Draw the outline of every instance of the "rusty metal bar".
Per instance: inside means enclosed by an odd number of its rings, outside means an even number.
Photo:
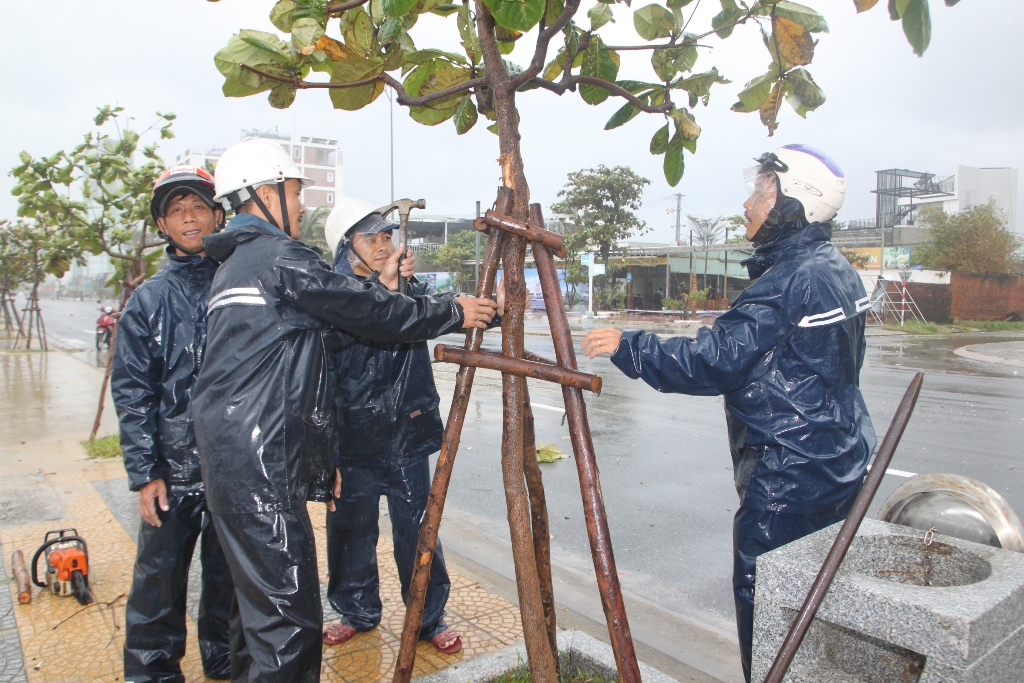
[[[433,480],[425,511],[417,546],[416,559],[410,584],[399,654],[393,679],[393,683],[409,683],[413,670],[431,564],[435,549],[442,514],[470,398],[475,368],[467,366],[459,369],[456,378],[453,399]],[[477,297],[489,298],[493,292],[500,259],[503,234],[497,230],[491,232],[488,240],[481,277],[477,289]],[[467,333],[465,349],[475,351],[480,348],[483,338],[483,330],[474,327]],[[498,211],[510,211],[513,197],[511,191],[501,188],[495,205]]]
[[[586,524],[595,567],[595,573],[621,683],[641,683],[641,678],[626,613],[614,558],[596,458],[581,390],[563,385],[563,395],[572,443],[579,476]],[[552,333],[558,363],[561,367],[573,370],[577,368],[574,348],[566,317],[554,262],[551,253],[545,245],[535,242],[532,246]]]
[[[513,218],[495,210],[488,210],[482,217],[475,220],[474,227],[478,230],[485,230],[488,226],[503,230],[523,238],[532,243],[538,242],[550,247],[559,258],[564,258],[566,254],[563,236],[547,230]]]
[[[602,387],[602,379],[598,376],[517,358],[483,352],[476,352],[451,348],[443,344],[436,344],[433,355],[437,361],[496,370],[505,373],[547,381],[586,390],[599,394]]]
[[[781,683],[811,624],[836,574],[877,491],[912,414],[923,383],[924,372],[917,372],[901,400],[891,424],[877,452],[870,470],[807,595],[765,679],[765,683]]]

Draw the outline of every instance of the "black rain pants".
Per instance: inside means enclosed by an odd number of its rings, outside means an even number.
[[[201,546],[202,584],[198,620],[198,638],[204,671],[209,678],[226,679],[230,676],[229,617],[233,592],[231,577],[216,531],[211,522],[203,493],[176,494],[173,487],[168,488],[168,512],[157,509],[163,526],[155,527],[141,520],[137,542],[137,554],[131,589],[126,606],[126,637],[124,649],[124,680],[140,683],[185,683],[180,664],[186,648],[186,605],[188,573],[197,541]]]
[[[738,635],[745,681],[750,682],[754,615],[756,560],[759,556],[845,519],[853,500],[852,496],[842,507],[841,511],[816,514],[790,514],[767,511],[740,506],[734,516],[734,565],[733,584]]]
[[[213,516],[234,581],[236,601],[231,608],[231,680],[237,683],[315,683],[320,680],[322,647],[322,611],[314,536],[307,510],[303,507],[287,510]]]
[[[379,502],[381,496],[386,496],[391,521],[395,560],[399,573],[403,603],[407,602],[419,535],[430,487],[430,473],[428,457],[406,467],[340,468],[342,479],[341,497],[335,501],[337,511],[327,513],[328,599],[343,621],[359,631],[370,631],[380,623],[382,616],[377,557]],[[447,629],[444,619],[450,584],[439,540],[432,561],[425,603],[420,638],[429,640]]]

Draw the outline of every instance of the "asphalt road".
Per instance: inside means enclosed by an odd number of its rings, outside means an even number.
[[[627,379],[605,357],[587,361],[577,347],[580,369],[604,377],[603,394],[586,397],[617,563],[629,603],[635,636],[672,657],[724,680],[737,680],[731,580],[732,517],[737,504],[721,399],[658,394],[641,382]],[[872,509],[873,515],[887,495],[913,473],[950,472],[976,477],[1001,492],[1015,509],[1024,514],[1024,376],[1016,376],[1014,368],[969,360],[952,354],[953,347],[1021,339],[1021,335],[962,335],[947,338],[871,337],[861,385],[878,434],[882,436],[914,371],[927,372],[921,398]],[[500,375],[478,370],[448,500],[442,538],[450,548],[510,579],[513,575],[500,467],[501,419]],[[599,623],[602,619],[592,582],[593,569],[583,517],[578,479],[572,458],[543,465],[556,569],[556,599]],[[96,301],[41,300],[50,340],[94,363],[105,363],[105,355],[94,351]],[[562,425],[561,394],[556,386],[530,381],[538,442],[552,444],[571,455],[567,428]],[[446,416],[456,367],[435,363],[435,373]],[[527,349],[554,358],[549,336],[527,335]],[[489,332],[484,345],[499,349],[500,334]],[[443,343],[461,345],[462,335],[449,335]],[[711,645],[701,640],[702,633],[710,634]]]

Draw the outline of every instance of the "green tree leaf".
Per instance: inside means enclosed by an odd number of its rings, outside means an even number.
[[[339,61],[332,72],[331,82],[348,83],[361,80],[382,74],[383,68],[383,60],[378,57],[365,58],[356,56],[352,56]],[[329,91],[331,100],[335,108],[351,111],[360,109],[373,101],[383,92],[384,84],[380,81],[364,85],[342,88],[334,88]]]
[[[905,9],[901,13],[903,31],[915,54],[922,57],[930,42],[931,30],[929,7],[927,0],[907,0]]]
[[[386,16],[391,17],[401,17],[409,13],[416,4],[418,0],[381,0],[382,4],[382,8]]]
[[[410,107],[410,117],[414,120],[423,125],[432,126],[437,125],[453,117],[456,111],[456,107],[452,107],[447,109],[441,109],[429,107]]]
[[[814,32],[823,31],[827,32],[827,24],[823,24],[824,18],[820,13],[809,7],[787,0],[781,0],[774,4],[776,16],[784,18],[799,24],[809,31]],[[766,9],[770,10],[770,6],[766,6]]]
[[[469,131],[475,124],[478,119],[478,113],[470,95],[466,95],[459,101],[454,114],[454,121],[457,134],[462,135]]]
[[[296,49],[304,54],[310,54],[313,50],[316,43],[319,38],[324,35],[324,29],[315,19],[309,18],[300,18],[293,22],[291,31],[292,39],[292,44]]]
[[[403,25],[402,19],[393,17],[389,17],[382,23],[377,36],[378,40],[381,44],[386,44],[391,42],[398,38],[402,31]]]
[[[855,7],[857,12],[860,13],[868,10],[875,6],[878,2],[878,0],[854,0]]]
[[[659,4],[652,3],[635,11],[633,15],[634,27],[640,37],[648,41],[669,37],[675,29],[675,20],[672,13]]]
[[[496,23],[505,28],[525,32],[533,28],[541,19],[544,15],[545,9],[545,0],[484,0],[485,4],[491,12]]]
[[[459,11],[457,18],[457,24],[461,39],[461,43],[471,64],[476,65],[482,60],[482,54],[479,39],[477,35],[475,23],[472,19],[470,12],[470,7],[466,3]]]
[[[610,22],[614,22],[612,10],[608,4],[598,3],[588,11],[587,15],[590,20],[591,30],[595,31]]]
[[[739,101],[732,106],[732,110],[738,112],[752,112],[758,110],[770,93],[773,84],[777,78],[777,73],[774,69],[749,81],[739,93]]]
[[[581,69],[583,75],[596,77],[609,82],[614,82],[619,69],[619,58],[617,54],[605,48],[603,42],[600,37],[594,36],[591,41],[584,56]],[[599,104],[607,99],[610,95],[609,91],[602,87],[594,85],[580,85],[579,92],[584,101],[592,105]]]
[[[679,72],[684,72],[691,69],[697,58],[697,49],[693,46],[673,48],[666,48],[655,50],[652,55],[651,61],[654,71],[663,81],[668,82]]]
[[[622,107],[609,119],[604,128],[606,130],[610,130],[621,126],[634,118],[640,113],[640,109],[629,102]]]
[[[799,116],[806,118],[806,112],[811,111],[822,105],[826,100],[825,95],[821,89],[814,81],[810,74],[805,69],[795,69],[787,74],[785,78],[791,86],[791,91],[787,100]]]
[[[694,116],[685,108],[676,108],[671,111],[669,116],[675,124],[676,131],[681,134],[684,140],[691,141],[697,140],[701,133],[701,128],[696,124]]]
[[[271,89],[275,85],[270,81],[265,81],[259,85],[254,87],[246,85],[227,79],[222,87],[222,93],[227,97],[244,97],[253,95]]]
[[[722,11],[715,16],[712,20],[712,26],[719,38],[725,39],[731,35],[734,29],[734,23],[744,16],[745,11],[737,6],[735,0],[721,0]]]
[[[270,13],[270,20],[274,26],[283,32],[288,33],[292,31],[292,23],[295,19],[295,13],[299,9],[297,4],[291,0],[280,0],[274,6]]]
[[[374,27],[370,17],[362,7],[346,10],[342,16],[341,27],[346,47],[358,55],[367,56],[373,47]]]
[[[279,84],[272,89],[269,95],[268,100],[271,106],[276,109],[286,109],[291,106],[295,99],[296,93],[295,89],[285,84]]]
[[[670,128],[668,123],[667,123],[655,133],[650,142],[650,153],[653,155],[660,155],[665,153],[668,147],[670,132]]]
[[[264,58],[282,65],[288,64],[290,61],[287,45],[275,35],[267,32],[246,29],[241,31],[237,34],[240,40],[266,54]]]
[[[546,25],[550,26],[554,23],[565,9],[564,0],[546,0],[544,19]]]
[[[663,164],[663,168],[666,180],[671,187],[675,187],[681,179],[684,173],[685,163],[683,156],[684,153],[683,136],[678,130],[672,137],[667,144]]]

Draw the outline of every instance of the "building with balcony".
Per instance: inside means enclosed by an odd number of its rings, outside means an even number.
[[[259,139],[270,140],[281,145],[301,169],[305,177],[312,178],[314,185],[303,189],[302,203],[309,209],[322,207],[333,208],[343,191],[343,168],[342,155],[336,139],[320,138],[301,135],[296,137],[274,131],[251,130],[242,130],[241,140]],[[189,148],[176,158],[175,164],[201,166],[213,172],[220,157],[227,148],[221,147],[207,148]]]

